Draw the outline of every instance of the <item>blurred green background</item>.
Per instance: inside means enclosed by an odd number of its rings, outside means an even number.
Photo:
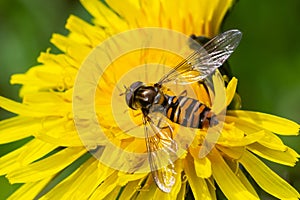
[[[222,30],[237,28],[243,32],[243,38],[239,47],[230,59],[230,63],[234,74],[239,80],[238,89],[243,101],[243,109],[265,112],[288,118],[300,123],[300,11],[300,0],[281,1],[239,0],[227,17]],[[30,0],[0,0],[0,95],[19,101],[18,94],[19,86],[13,86],[9,84],[10,76],[15,73],[22,73],[38,63],[36,59],[41,51],[45,51],[49,47],[53,47],[49,41],[53,32],[66,34],[64,27],[66,20],[71,13],[88,20],[91,18],[77,0],[54,0],[50,1]],[[293,168],[274,165],[268,162],[268,165],[300,190],[300,164]],[[0,199],[4,199],[18,186],[10,186],[4,177],[0,177]],[[300,151],[300,137],[284,137],[283,140],[290,146]],[[16,144],[0,145],[0,156],[15,148]],[[0,109],[0,120],[13,115]],[[273,199],[265,193],[263,199]]]

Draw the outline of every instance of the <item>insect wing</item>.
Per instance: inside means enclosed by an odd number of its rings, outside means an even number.
[[[206,56],[199,58],[196,59],[194,64],[195,68],[199,68],[199,72],[200,71],[204,73],[205,77],[209,75],[222,65],[234,51],[239,44],[240,40],[241,40],[242,34],[239,30],[229,30],[217,36],[206,43],[203,47],[206,51],[207,52]]]
[[[154,180],[159,189],[166,193],[170,192],[172,188],[175,183],[175,177],[176,173],[174,164],[173,162],[177,157],[176,153],[177,149],[177,145],[173,138],[173,129],[171,126],[163,116],[144,116],[146,142],[150,167]]]
[[[242,33],[238,30],[230,30],[225,32],[218,35],[209,41],[202,47],[194,52],[176,66],[168,73],[164,76],[162,78],[158,83],[161,84],[174,81],[176,83],[182,84],[186,84],[202,80],[211,74],[227,60],[229,56],[233,53],[235,49],[238,45],[242,37]]]

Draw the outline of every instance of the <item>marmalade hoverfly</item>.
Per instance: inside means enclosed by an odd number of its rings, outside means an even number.
[[[175,173],[174,164],[170,157],[176,156],[176,143],[173,139],[173,130],[167,120],[162,119],[152,119],[151,114],[158,111],[171,121],[182,126],[201,129],[206,124],[212,126],[218,123],[215,115],[208,106],[193,98],[186,96],[185,92],[178,96],[170,96],[164,93],[162,89],[163,84],[173,82],[176,84],[185,84],[192,83],[203,80],[209,76],[226,61],[238,45],[241,39],[242,33],[238,30],[230,30],[216,36],[203,45],[203,48],[195,50],[191,55],[186,58],[161,78],[158,82],[153,85],[148,85],[140,81],[133,82],[130,87],[126,89],[125,96],[126,103],[130,108],[135,110],[140,109],[143,115],[143,121],[145,133],[145,137],[151,171],[156,184],[163,192],[170,192],[175,182]],[[169,159],[169,165],[158,169],[158,163],[160,163],[160,158],[156,152],[159,148],[163,148],[165,154]],[[150,136],[150,129],[155,134]]]

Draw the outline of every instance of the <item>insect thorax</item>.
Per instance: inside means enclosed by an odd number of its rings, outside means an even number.
[[[165,98],[162,92],[155,86],[145,86],[143,85],[136,90],[134,97],[135,107],[139,109],[139,108],[144,109],[150,109],[151,106],[157,104],[161,104],[164,102]]]

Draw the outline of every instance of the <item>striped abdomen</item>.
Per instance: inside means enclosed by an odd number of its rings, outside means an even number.
[[[204,123],[207,122],[209,123],[212,116],[210,111],[212,110],[205,105],[195,99],[183,96],[167,96],[168,100],[168,104],[166,108],[166,117],[170,119],[170,120],[183,126],[194,128],[202,128]]]

